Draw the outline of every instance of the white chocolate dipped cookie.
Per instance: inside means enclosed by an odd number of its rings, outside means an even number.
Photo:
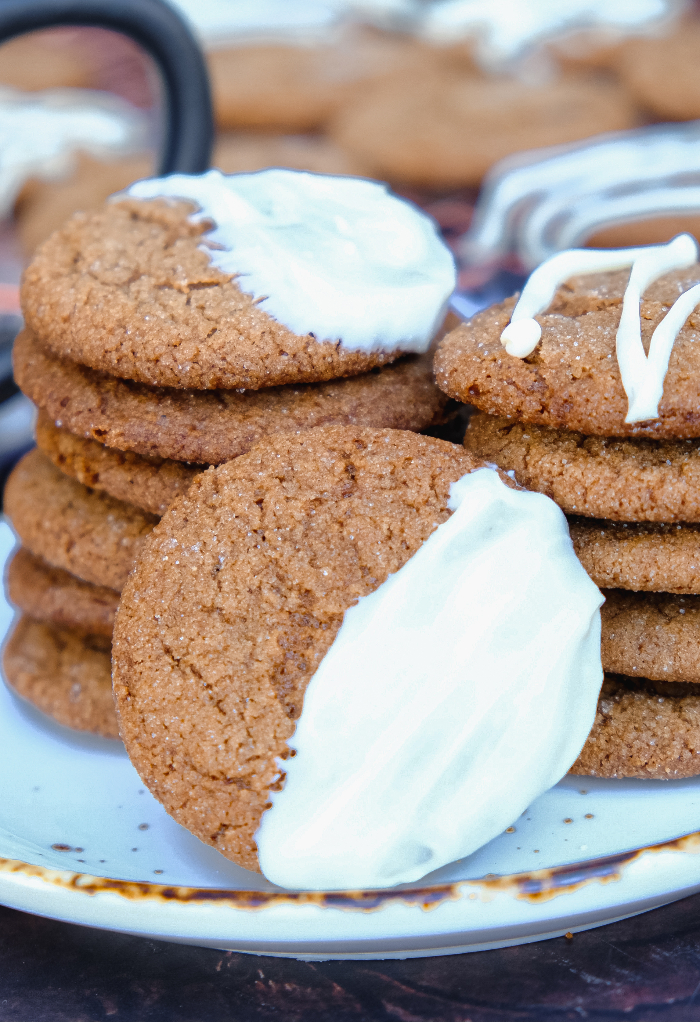
[[[115,689],[124,741],[144,781],[176,819],[228,857],[282,885],[305,888],[385,886],[417,878],[494,837],[574,763],[593,722],[601,682],[599,594],[576,561],[562,514],[548,498],[515,490],[457,446],[403,432],[333,427],[264,440],[249,453],[199,477],[187,497],[166,512],[123,595],[114,633]]]
[[[284,170],[226,176],[215,170],[199,176],[178,175],[141,182],[96,213],[75,216],[39,249],[23,280],[22,297],[25,319],[39,339],[58,355],[105,372],[152,385],[201,389],[256,389],[297,382],[314,382],[361,373],[410,352],[426,352],[443,319],[455,282],[454,260],[430,218],[377,183],[353,178],[328,177]]]

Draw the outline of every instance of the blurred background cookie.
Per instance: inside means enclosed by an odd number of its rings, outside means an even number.
[[[364,91],[342,109],[331,123],[330,134],[340,146],[368,166],[375,176],[429,188],[452,188],[464,185],[477,185],[492,165],[509,154],[525,149],[567,143],[603,132],[629,128],[636,123],[636,112],[625,91],[613,82],[574,76],[543,85],[531,85],[507,76],[480,76],[448,67],[421,78],[398,75]]]
[[[80,32],[73,29],[50,29],[16,37],[0,45],[0,86],[29,91],[57,88],[88,88],[94,85],[98,72],[94,58],[85,46]]]
[[[697,60],[700,47],[700,23],[696,17],[687,17],[672,32],[653,38],[628,39],[620,48],[617,61],[618,73],[640,107],[650,112],[654,118],[666,120],[690,120],[700,117],[700,85],[697,74]]]

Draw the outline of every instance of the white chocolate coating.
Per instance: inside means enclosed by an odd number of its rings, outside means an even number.
[[[513,312],[510,323],[501,333],[501,340],[509,354],[523,359],[533,351],[541,336],[541,329],[534,318],[549,306],[558,287],[573,275],[632,268],[624,297],[620,321],[616,337],[616,353],[623,386],[628,399],[628,413],[624,422],[633,423],[656,418],[673,343],[689,315],[700,302],[700,285],[691,288],[676,301],[652,335],[648,357],[644,351],[641,336],[640,303],[644,292],[650,284],[672,270],[692,266],[698,259],[698,244],[689,234],[681,234],[665,245],[612,250],[596,250],[576,249],[558,254],[537,268],[529,278]]]
[[[600,228],[617,224],[686,213],[700,214],[700,121],[679,125],[659,125],[601,136],[582,143],[538,150],[509,157],[498,163],[488,175],[478,201],[472,225],[460,242],[460,255],[467,264],[493,263],[512,252],[526,269],[532,269],[558,251],[579,247]]]
[[[307,687],[302,713],[290,744],[297,754],[283,763],[286,778],[282,791],[271,793],[272,808],[264,814],[256,838],[262,871],[270,881],[290,888],[323,889],[382,887],[413,881],[447,863],[467,855],[505,830],[537,796],[558,781],[577,758],[593,723],[602,676],[600,653],[600,593],[576,559],[562,512],[547,496],[507,488],[492,469],[480,469],[452,484],[449,505],[454,511],[402,568],[346,612],[339,634]]]
[[[174,197],[190,199],[201,207],[195,218],[210,218],[217,226],[205,236],[221,248],[206,249],[213,263],[226,273],[237,273],[239,286],[256,299],[262,309],[298,335],[313,334],[317,340],[339,341],[348,350],[425,352],[444,317],[456,280],[455,264],[432,219],[411,204],[391,194],[386,186],[362,179],[273,169],[250,174],[224,175],[215,170],[199,176],[179,175],[137,182],[127,193],[135,198]]]
[[[76,152],[84,151],[98,158],[113,159],[146,148],[146,116],[125,101],[104,93],[80,89],[58,89],[35,93],[26,93],[3,87],[0,91],[0,216],[8,215],[22,187],[30,177],[53,180],[69,175],[76,167]]]
[[[190,24],[204,46],[208,49],[265,41],[284,42],[288,44],[322,42],[339,24],[341,13],[339,4],[322,0],[225,0],[168,0]]]
[[[209,50],[252,44],[269,43],[289,45],[312,45],[324,44],[335,41],[343,29],[354,22],[373,24],[384,27],[412,28],[421,15],[421,0],[168,0],[187,20],[202,44]],[[656,0],[644,0],[647,4]]]
[[[521,0],[441,0],[427,7],[422,24],[423,35],[434,41],[447,42],[472,37],[476,39],[476,56],[485,67],[498,67],[518,57],[530,47],[584,30],[597,29],[604,31],[605,41],[630,35],[647,34],[663,26],[686,5],[667,0]]]

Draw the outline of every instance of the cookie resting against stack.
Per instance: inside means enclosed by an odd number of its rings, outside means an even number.
[[[145,539],[169,504],[206,468],[238,457],[267,435],[329,424],[350,424],[420,430],[443,420],[446,399],[433,382],[430,344],[442,322],[454,283],[454,263],[430,218],[371,182],[276,170],[253,175],[177,177],[142,182],[95,212],[75,215],[40,248],[24,276],[21,295],[26,327],[14,344],[16,382],[38,407],[37,444],[14,470],[6,486],[5,509],[23,545],[9,568],[10,597],[25,615],[7,644],[4,661],[6,679],[23,695],[67,725],[116,736],[117,727],[111,700],[109,654],[112,619],[120,592]],[[217,218],[196,212],[209,199],[216,206]]]
[[[114,632],[114,686],[124,745],[144,782],[176,820],[229,858],[285,887],[322,889],[383,887],[413,880],[474,850],[505,829],[573,764],[593,725],[601,679],[599,594],[574,554],[564,515],[549,498],[520,489],[459,445],[399,430],[334,426],[267,437],[246,454],[197,477],[187,495],[172,505],[152,532],[122,594]]]
[[[551,496],[566,513],[576,553],[593,580],[603,589],[607,600],[602,609],[602,658],[606,676],[594,730],[573,771],[584,774],[669,778],[700,774],[700,399],[700,314],[693,310],[700,297],[696,241],[684,234],[665,246],[613,251],[571,250],[542,263],[526,284],[518,311],[515,297],[484,311],[445,337],[436,355],[436,378],[446,394],[475,406],[464,441],[468,450],[505,470],[523,486]]]

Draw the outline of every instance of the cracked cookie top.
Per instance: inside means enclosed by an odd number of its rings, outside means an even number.
[[[516,299],[511,298],[478,314],[449,334],[442,342],[435,357],[437,384],[449,395],[489,413],[531,423],[600,436],[682,439],[700,436],[700,310],[691,314],[674,340],[657,419],[626,424],[627,400],[615,354],[615,342],[629,270],[576,276],[559,288],[547,311],[536,318],[542,329],[541,339],[534,351],[524,359],[509,355],[501,343],[501,334],[509,322]],[[653,333],[677,298],[700,280],[700,264],[664,275],[647,289],[641,304],[642,339],[646,353]]]
[[[57,355],[116,376],[156,386],[199,389],[257,389],[290,383],[323,381],[362,373],[398,358],[402,351],[345,350],[338,341],[321,341],[309,334],[300,337],[262,310],[254,298],[240,289],[234,275],[215,268],[203,244],[203,235],[213,227],[210,220],[191,221],[196,205],[181,201],[122,199],[91,213],[78,213],[40,247],[24,276],[20,295],[26,323]]]
[[[198,476],[187,495],[174,503],[156,528],[124,592],[114,632],[115,689],[123,739],[139,775],[176,820],[231,859],[250,869],[259,868],[253,837],[280,771],[278,759],[290,755],[286,741],[294,732],[306,687],[340,628],[345,610],[400,569],[449,515],[449,485],[482,463],[458,446],[403,431],[328,427],[266,438],[247,454]]]

